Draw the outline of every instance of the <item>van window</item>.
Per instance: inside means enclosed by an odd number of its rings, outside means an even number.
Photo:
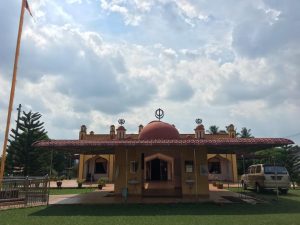
[[[264,166],[264,173],[267,174],[275,174],[276,171],[277,173],[278,174],[286,174],[288,173],[285,167],[281,166],[277,166],[267,165],[269,166]]]
[[[256,173],[255,172],[255,168],[256,167],[252,166],[250,172],[252,174]]]
[[[256,173],[261,173],[261,166],[260,165],[256,167]]]

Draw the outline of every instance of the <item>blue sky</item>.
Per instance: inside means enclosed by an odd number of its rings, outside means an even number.
[[[300,133],[300,65],[300,2],[296,0],[277,1],[265,0],[229,0],[225,1],[183,0],[134,0],[130,1],[118,0],[28,0],[35,19],[33,20],[26,12],[25,17],[14,110],[20,102],[26,111],[31,110],[40,112],[46,128],[51,138],[77,139],[80,126],[86,124],[89,131],[93,130],[97,133],[108,133],[110,124],[117,124],[118,118],[125,118],[128,132],[137,132],[139,124],[145,124],[155,119],[154,110],[160,107],[165,111],[165,121],[176,125],[180,132],[193,133],[196,118],[202,118],[204,126],[216,125],[223,129],[230,123],[234,123],[238,131],[243,127],[250,128],[255,137],[289,137],[299,145]],[[5,0],[0,6],[0,111],[0,140],[3,140],[4,126],[6,117],[20,9],[21,0]]]

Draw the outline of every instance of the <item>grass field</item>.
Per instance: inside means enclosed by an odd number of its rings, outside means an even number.
[[[191,225],[195,224],[200,225],[211,225],[215,224],[230,225],[300,225],[300,190],[292,191],[288,195],[280,196],[279,201],[272,201],[269,203],[253,205],[247,204],[230,204],[219,205],[206,203],[196,204],[163,204],[143,205],[139,204],[97,205],[59,205],[47,207],[41,207],[22,209],[15,209],[0,212],[0,225],[32,225],[30,224],[39,225],[61,224],[68,225],[99,224],[112,225],[110,224],[123,225],[131,224],[138,225],[148,225],[152,224],[159,225],[167,224],[174,225],[184,224]]]
[[[95,188],[79,188],[81,189],[77,188],[63,188],[59,189],[55,188],[56,189],[50,189],[50,195],[57,195],[74,194],[81,194],[90,192],[96,190]]]
[[[233,192],[241,193],[245,195],[259,199],[268,202],[277,201],[277,195],[275,191],[273,190],[265,190],[261,193],[257,193],[253,190],[243,190],[240,188],[226,188],[229,190]],[[295,195],[300,195],[300,189],[292,190],[293,189],[289,190],[290,195],[283,195],[279,194],[278,196],[280,200],[281,199],[287,197],[289,198]],[[299,202],[300,204],[300,200],[299,198]],[[297,200],[297,199],[298,198],[294,199]],[[300,223],[298,224],[300,225]]]

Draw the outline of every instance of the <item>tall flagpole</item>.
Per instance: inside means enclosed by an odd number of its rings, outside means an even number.
[[[16,83],[17,69],[18,62],[20,49],[21,36],[22,32],[24,15],[26,0],[22,0],[22,3],[20,17],[19,25],[17,42],[15,56],[13,71],[13,75],[12,79],[9,104],[7,115],[7,120],[5,134],[3,146],[0,176],[0,183],[3,178],[4,174],[5,165],[6,157],[6,151],[10,126],[11,116],[13,105],[15,90]]]

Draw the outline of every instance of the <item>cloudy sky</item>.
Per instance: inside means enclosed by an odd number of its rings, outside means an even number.
[[[128,132],[137,132],[139,124],[145,124],[154,119],[154,110],[160,107],[165,111],[165,121],[176,125],[180,132],[193,133],[196,118],[202,118],[204,126],[216,125],[223,129],[230,123],[235,124],[238,131],[243,127],[251,128],[255,137],[288,137],[300,145],[300,12],[300,0],[213,0],[112,0],[28,0],[34,19],[25,13],[24,26],[14,109],[14,118],[16,118],[16,108],[20,102],[25,110],[39,111],[51,138],[77,139],[80,125],[86,124],[88,129],[100,133],[108,133],[110,124],[117,124],[118,118],[125,118]],[[7,110],[21,0],[4,0],[0,6],[0,139],[2,142]]]

